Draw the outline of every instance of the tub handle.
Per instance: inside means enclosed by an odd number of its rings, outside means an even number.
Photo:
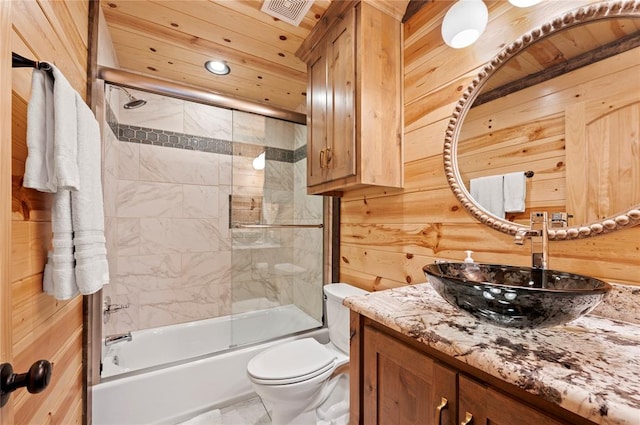
[[[111,299],[108,295],[104,300],[103,307],[103,324],[107,324],[109,320],[109,316],[117,311],[129,308],[131,306],[128,304],[111,304]]]

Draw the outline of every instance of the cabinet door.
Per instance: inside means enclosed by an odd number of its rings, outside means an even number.
[[[456,372],[443,366],[424,354],[393,338],[370,327],[365,327],[364,338],[363,375],[363,425],[428,425],[446,424],[451,425],[455,424],[456,402]]]
[[[356,121],[355,91],[356,87],[356,62],[355,41],[356,9],[352,8],[330,33],[327,42],[327,49],[329,53],[329,101],[328,133],[327,146],[329,181],[356,175]]]
[[[465,376],[459,375],[459,399],[458,403],[460,424],[479,425],[561,425],[565,423],[549,416],[534,408]]]
[[[325,152],[327,145],[328,127],[329,87],[327,57],[328,55],[324,44],[320,44],[315,50],[309,62],[308,71],[308,117],[312,117],[308,122],[307,170],[309,186],[320,184],[327,179],[327,172],[323,165]]]

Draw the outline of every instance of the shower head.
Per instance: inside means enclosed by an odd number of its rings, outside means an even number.
[[[147,103],[146,100],[142,99],[138,99],[132,96],[131,96],[129,102],[125,103],[123,107],[126,109],[133,109],[138,108],[143,106]]]
[[[139,99],[130,94],[125,88],[117,86],[112,86],[123,91],[127,96],[129,100],[128,102],[123,105],[124,109],[135,109],[144,106],[147,102],[147,101],[143,99]]]

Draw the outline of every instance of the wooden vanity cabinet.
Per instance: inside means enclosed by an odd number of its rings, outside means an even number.
[[[455,425],[456,397],[456,372],[403,343],[373,328],[366,327],[364,338],[363,365],[363,392],[362,399],[364,415],[362,423],[366,425],[415,425],[443,424]]]
[[[556,419],[536,409],[525,404],[521,401],[496,390],[463,374],[458,374],[459,393],[458,404],[458,423],[468,425],[566,425],[574,422],[564,422]]]
[[[457,360],[453,359],[449,362],[444,354],[437,357],[420,348],[418,344],[410,344],[400,339],[399,334],[352,311],[351,315],[350,392],[351,404],[350,425],[521,425],[564,425],[593,424],[587,420],[529,394],[522,394],[522,391],[506,383],[499,384],[496,379],[475,371],[467,365],[463,371]],[[483,378],[493,381],[490,385]]]
[[[403,187],[401,50],[402,46],[400,17],[375,7],[386,2],[370,3],[366,1],[334,1],[323,18],[295,54],[307,63],[308,75],[307,104],[307,185],[309,194],[332,194],[349,189],[370,185]]]

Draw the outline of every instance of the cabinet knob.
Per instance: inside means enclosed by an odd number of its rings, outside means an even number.
[[[436,415],[437,413],[436,422],[439,425],[443,424],[442,423],[442,411],[448,407],[448,402],[447,398],[443,397],[442,396],[440,404],[436,407]]]
[[[324,148],[320,150],[319,160],[320,166],[321,169],[325,168],[324,160],[325,152],[325,148]]]
[[[326,148],[326,153],[325,158],[326,156],[325,167],[328,168],[329,168],[329,163],[331,162],[332,158],[332,149],[329,147]]]
[[[473,422],[473,416],[471,413],[467,412],[466,411],[465,418],[460,424],[461,425],[471,425]]]

